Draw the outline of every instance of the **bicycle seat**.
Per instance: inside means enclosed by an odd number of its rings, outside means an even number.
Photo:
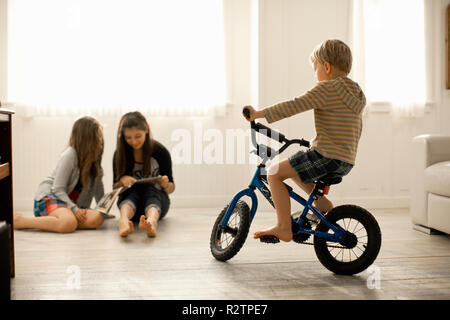
[[[320,182],[326,185],[332,185],[340,183],[342,180],[342,176],[338,174],[332,173],[330,173],[318,179],[318,182]]]

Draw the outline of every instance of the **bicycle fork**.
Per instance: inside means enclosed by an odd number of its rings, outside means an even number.
[[[254,175],[248,188],[241,191],[235,195],[230,203],[224,216],[221,223],[221,229],[225,228],[232,213],[237,203],[242,197],[246,196],[250,197],[252,201],[251,211],[250,224],[252,222],[257,210],[258,204],[258,200],[254,189],[259,189],[266,198],[267,192],[270,196],[270,192],[265,185],[261,182],[260,178],[261,168],[263,166],[258,166],[258,167]],[[273,205],[272,199],[268,200]]]

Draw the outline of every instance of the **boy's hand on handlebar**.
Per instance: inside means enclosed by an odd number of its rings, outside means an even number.
[[[265,117],[264,116],[263,111],[259,111],[255,110],[252,106],[244,106],[243,109],[243,114],[245,119],[249,121],[253,121],[256,119]],[[246,116],[244,111],[246,108],[249,112],[249,117]]]

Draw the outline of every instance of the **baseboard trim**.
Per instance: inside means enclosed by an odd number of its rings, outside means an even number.
[[[359,197],[336,198],[330,197],[330,199],[335,205],[352,204],[358,205],[367,209],[382,209],[386,208],[390,209],[409,208],[410,204],[410,197],[376,198],[357,198]],[[218,195],[213,196],[174,196],[171,200],[173,207],[224,207],[232,200],[233,195],[226,196]],[[263,197],[258,195],[258,207],[264,210],[271,210],[272,208],[268,202]],[[244,200],[247,200],[250,205],[250,198],[244,196]],[[294,206],[294,201],[291,201],[292,206]]]
[[[358,205],[367,209],[385,209],[383,208],[391,209],[410,208],[410,197],[406,196],[398,197],[354,197],[338,198],[334,198],[330,197],[330,200],[333,202],[335,206],[345,204],[351,204]]]
[[[393,198],[383,197],[363,198],[355,197],[337,198],[329,197],[335,206],[345,204],[353,204],[358,205],[367,209],[380,209],[409,208],[410,201],[409,197],[391,197]],[[206,196],[198,195],[177,195],[175,194],[171,196],[171,208],[209,208],[213,207],[222,208],[228,204],[234,195],[210,195]],[[33,199],[14,199],[14,211],[16,212],[33,210]],[[262,210],[271,210],[273,209],[267,201],[262,196],[258,195],[258,207]],[[243,198],[250,204],[251,200],[247,197]],[[295,210],[295,205],[293,200],[292,202],[293,210]]]

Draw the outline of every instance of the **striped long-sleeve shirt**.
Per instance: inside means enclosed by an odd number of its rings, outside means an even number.
[[[301,96],[285,102],[264,109],[264,116],[269,123],[283,119],[308,110],[314,109],[314,113],[316,136],[312,142],[311,146],[324,156],[330,158],[337,159],[354,165],[359,140],[361,135],[362,125],[362,119],[361,115],[366,103],[365,95],[357,83],[346,77],[339,77],[332,80],[319,82],[315,87]]]

